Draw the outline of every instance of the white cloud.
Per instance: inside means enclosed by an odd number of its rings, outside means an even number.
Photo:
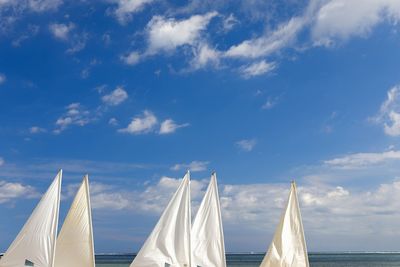
[[[324,161],[325,164],[333,167],[345,169],[354,169],[366,167],[370,167],[372,165],[381,164],[390,161],[396,160],[400,160],[400,151],[392,150],[378,153],[357,153]]]
[[[201,39],[201,33],[205,30],[211,19],[217,16],[218,12],[210,12],[203,15],[195,15],[185,20],[178,20],[171,18],[167,18],[160,16],[154,16],[147,26],[147,31],[149,46],[146,54],[154,54],[163,51],[174,51],[177,47],[185,45],[193,45]]]
[[[306,23],[306,20],[302,17],[294,17],[286,23],[281,24],[275,31],[266,34],[260,37],[243,41],[242,43],[233,46],[228,49],[225,54],[226,57],[239,58],[257,58],[267,56],[272,54],[290,45],[294,42],[296,38],[298,33],[302,30]]]
[[[113,126],[117,126],[118,124],[118,120],[115,118],[110,118],[108,122],[109,124]]]
[[[157,118],[156,117],[151,111],[145,110],[142,115],[141,115],[134,117],[130,124],[125,128],[121,129],[117,131],[123,133],[136,134],[141,134],[148,133],[153,131],[158,122]]]
[[[208,161],[193,161],[187,164],[175,164],[175,165],[171,167],[171,170],[177,171],[184,170],[189,170],[193,172],[197,172],[206,170],[209,163]]]
[[[377,123],[382,124],[384,128],[384,132],[388,135],[393,136],[400,136],[400,86],[395,86],[387,92],[387,98],[381,105],[379,112],[375,117],[369,118],[370,121]]]
[[[172,119],[168,119],[162,122],[160,127],[159,134],[167,134],[174,133],[177,129],[189,126],[189,124],[188,123],[180,124],[176,124]]]
[[[69,39],[71,31],[75,28],[75,25],[72,23],[66,24],[58,23],[54,23],[49,25],[50,32],[52,33],[55,38],[62,40],[64,40],[64,41]]]
[[[63,0],[29,0],[28,2],[30,9],[36,12],[42,12],[50,10],[56,10],[60,6],[63,4]]]
[[[93,119],[91,116],[90,112],[83,107],[80,103],[72,103],[66,107],[67,112],[57,119],[56,123],[55,123],[57,127],[54,131],[55,134],[59,134],[70,126],[73,125],[81,126],[81,127],[86,125],[90,123]]]
[[[262,109],[264,109],[268,110],[273,108],[277,105],[278,101],[278,98],[273,98],[269,97],[262,107]]]
[[[256,62],[246,66],[241,67],[239,71],[241,72],[242,76],[246,78],[250,78],[256,76],[262,75],[271,71],[275,69],[276,68],[276,64],[274,62],[270,63],[269,63],[264,60],[261,61],[257,62]]]
[[[345,40],[353,36],[363,36],[371,32],[373,27],[385,20],[390,22],[397,23],[400,18],[400,2],[396,0],[367,0],[363,1],[329,0],[321,7],[316,15],[315,22],[312,28],[312,38],[316,44],[329,45],[337,39],[341,40]]]
[[[241,140],[237,142],[236,143],[236,144],[241,150],[249,152],[253,150],[253,149],[257,143],[256,139],[243,139],[245,140]]]
[[[29,132],[32,134],[37,134],[46,132],[46,129],[42,128],[38,126],[31,126],[33,127],[29,128]]]
[[[5,83],[6,79],[6,78],[5,74],[1,73],[0,74],[0,85],[4,83]]]
[[[231,13],[228,17],[224,18],[223,23],[223,28],[224,32],[228,32],[232,30],[239,22],[239,20]]]
[[[109,94],[102,97],[102,101],[107,105],[112,106],[116,106],[120,104],[125,101],[128,97],[128,95],[126,91],[125,91],[123,87],[117,87],[116,89]]]
[[[116,7],[113,11],[115,16],[119,22],[120,24],[124,25],[128,23],[128,22],[132,20],[132,15],[143,10],[145,6],[155,1],[153,0],[113,0],[111,1],[117,4],[117,9]]]
[[[30,186],[26,186],[22,184],[18,183],[8,182],[4,181],[0,181],[0,204],[2,204],[16,199],[23,198],[34,198],[38,196],[38,194],[34,188]]]
[[[5,164],[5,160],[1,157],[0,158],[0,166],[3,166]]]
[[[205,43],[201,43],[195,48],[193,50],[194,57],[191,62],[192,69],[196,70],[199,69],[203,68],[210,65],[217,68],[220,62],[221,52],[215,49],[210,47],[209,45]]]
[[[120,57],[121,61],[128,65],[134,65],[140,62],[141,58],[141,57],[140,53],[136,51],[133,51],[129,53]]]

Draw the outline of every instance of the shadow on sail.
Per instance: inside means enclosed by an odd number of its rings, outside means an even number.
[[[191,233],[192,243],[192,267],[226,267],[225,252],[223,230],[217,182],[216,173],[213,173],[205,195],[201,203],[193,224]]]
[[[54,258],[56,243],[60,198],[60,194],[62,178],[62,171],[61,169],[50,186],[13,242],[0,260],[0,267],[19,267],[23,266],[52,267],[54,263]]]
[[[267,253],[264,258],[260,266],[261,267],[309,267],[309,264],[303,226],[300,211],[295,182],[292,182],[286,208],[283,214]]]
[[[86,267],[93,267],[95,266],[92,222],[90,200],[88,174],[83,179],[83,180],[76,194],[57,239],[55,258],[55,267],[69,267],[73,266]]]
[[[190,173],[187,172],[182,181],[179,187],[173,196],[152,232],[129,267],[191,267],[191,243],[190,238],[191,222],[190,199]]]

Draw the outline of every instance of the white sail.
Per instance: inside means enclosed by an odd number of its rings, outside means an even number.
[[[86,175],[83,180],[73,201],[57,239],[57,243],[55,257],[55,263],[54,267],[95,267],[93,238],[92,223],[90,201],[88,176]]]
[[[20,267],[24,266],[45,267],[53,267],[56,238],[57,233],[61,183],[62,179],[62,173],[61,169],[47,191],[44,195],[19,233],[4,255],[0,260],[0,267]]]
[[[272,242],[265,257],[259,267],[309,267],[309,264],[305,239],[302,221],[299,206],[295,183],[293,181],[291,188],[286,208],[282,216],[279,224],[277,228]]]
[[[220,207],[218,191],[216,174],[213,173],[205,195],[202,201],[194,221],[191,234],[192,244],[192,267],[226,267],[225,252],[223,230]]]
[[[190,199],[190,173],[187,172],[179,187],[173,196],[154,229],[131,264],[130,267],[190,267],[191,263],[191,251],[190,230],[191,226]]]

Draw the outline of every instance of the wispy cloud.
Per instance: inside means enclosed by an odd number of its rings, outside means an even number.
[[[117,19],[120,24],[125,25],[132,20],[134,14],[142,11],[145,7],[156,0],[109,0],[110,2],[114,3],[118,6],[112,10],[112,11],[114,15]]]
[[[160,127],[159,134],[169,134],[174,133],[177,129],[185,127],[187,127],[190,125],[187,123],[181,124],[177,124],[176,122],[171,119],[168,119],[162,122]]]
[[[4,83],[5,83],[6,79],[6,75],[2,73],[0,73],[0,85]]]
[[[384,128],[384,132],[388,135],[393,136],[400,136],[400,86],[393,86],[387,93],[387,99],[382,103],[379,111],[377,115],[368,119],[371,121],[377,123],[382,124]]]
[[[119,86],[109,94],[105,95],[102,97],[102,101],[107,105],[114,106],[116,106],[120,104],[125,101],[128,97],[128,93],[125,91],[123,87]]]
[[[278,103],[278,98],[276,97],[268,97],[267,101],[262,105],[262,109],[264,109],[268,110],[274,108]]]
[[[65,52],[69,54],[73,54],[80,51],[84,49],[87,41],[89,37],[86,32],[81,32],[77,31],[77,26],[73,23],[53,23],[49,25],[49,29],[53,36],[58,40],[62,41],[70,46]]]
[[[184,163],[176,164],[175,165],[171,167],[171,170],[177,171],[184,170],[189,170],[193,172],[203,171],[206,170],[209,163],[208,161],[193,161],[187,164]]]
[[[0,158],[0,167],[4,165],[5,164],[5,160],[1,157]]]
[[[248,152],[252,151],[256,144],[257,144],[257,140],[255,139],[244,139],[236,142],[236,146],[237,146],[242,150]]]
[[[264,60],[258,62],[256,62],[249,65],[243,66],[239,69],[240,72],[243,77],[248,79],[249,78],[256,76],[262,75],[267,73],[270,72],[276,68],[276,64],[273,62],[270,63]]]
[[[375,153],[357,153],[344,156],[324,161],[324,163],[330,166],[338,168],[349,169],[354,169],[358,168],[369,167],[373,165],[380,164],[391,161],[396,160],[400,160],[400,151],[392,150],[388,151]]]
[[[38,126],[33,126],[29,128],[29,132],[32,134],[36,134],[43,133],[47,132],[47,130]]]

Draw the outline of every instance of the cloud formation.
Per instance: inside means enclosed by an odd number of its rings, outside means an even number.
[[[120,129],[117,131],[123,133],[136,134],[143,134],[148,133],[153,131],[155,127],[158,123],[158,119],[156,117],[152,112],[148,110],[144,110],[142,114],[137,116],[133,118],[129,125],[125,128]]]
[[[193,172],[205,171],[206,170],[209,163],[208,161],[193,161],[187,164],[184,163],[176,164],[170,168],[172,169],[170,170],[178,171],[185,170],[189,170]]]
[[[160,127],[159,134],[169,134],[174,133],[177,129],[189,126],[189,124],[187,123],[181,124],[177,124],[174,120],[170,119],[168,119],[162,122]]]
[[[105,95],[102,97],[102,101],[107,105],[112,106],[116,106],[120,104],[125,101],[128,97],[128,93],[125,91],[123,87],[118,87],[109,94]]]
[[[240,148],[242,150],[248,152],[252,151],[256,144],[257,144],[257,140],[255,139],[244,139],[236,142],[236,146]]]

